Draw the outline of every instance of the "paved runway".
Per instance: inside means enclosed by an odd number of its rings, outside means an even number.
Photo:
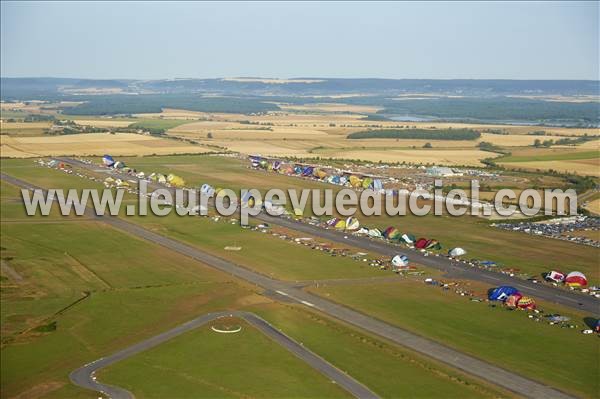
[[[566,398],[570,396],[546,385],[524,377],[518,374],[465,354],[441,344],[330,301],[297,288],[291,283],[273,279],[223,259],[207,253],[195,247],[150,231],[140,226],[117,217],[103,217],[95,216],[92,210],[88,208],[87,213],[93,215],[99,220],[113,227],[187,256],[229,274],[276,293],[285,298],[326,314],[332,317],[372,333],[425,355],[523,396],[537,398]],[[0,178],[16,186],[30,189],[40,188],[1,172]]]
[[[198,328],[211,321],[222,317],[233,316],[242,318],[261,332],[337,384],[357,398],[378,398],[378,396],[366,387],[289,337],[255,314],[247,312],[234,311],[232,312],[222,312],[210,313],[196,318],[165,332],[133,345],[115,353],[87,364],[71,373],[69,377],[73,383],[81,387],[103,393],[114,399],[131,399],[135,396],[130,392],[121,388],[104,384],[96,380],[94,376],[97,371],[132,356],[157,346],[186,332]]]

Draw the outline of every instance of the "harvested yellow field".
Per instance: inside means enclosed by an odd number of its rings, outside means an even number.
[[[2,157],[11,157],[52,156],[67,155],[86,156],[101,155],[107,153],[123,156],[128,155],[149,155],[153,154],[162,155],[182,153],[197,153],[210,152],[211,150],[206,147],[173,140],[129,133],[110,134],[97,133],[93,134],[82,134],[59,136],[25,137],[0,136],[0,152]]]
[[[95,119],[93,120],[75,120],[74,122],[79,125],[97,127],[127,127],[135,122],[129,121],[124,121],[109,119]]]
[[[206,133],[210,131],[222,130],[236,128],[244,128],[249,129],[254,127],[251,125],[243,125],[239,123],[235,122],[219,121],[200,121],[188,123],[176,127],[169,130],[170,134],[183,133],[200,133],[198,134]]]
[[[588,210],[593,213],[597,215],[600,215],[600,198],[599,198],[589,202],[585,207]]]
[[[44,130],[50,128],[52,122],[2,122],[0,125],[0,134],[5,135],[33,136],[40,135],[44,134]]]
[[[383,108],[379,107],[362,105],[356,105],[336,103],[320,103],[301,105],[287,105],[278,103],[277,105],[284,111],[318,112],[333,113],[347,113],[370,114],[374,113]]]
[[[196,119],[237,123],[242,120],[259,123],[270,123],[281,126],[299,125],[296,127],[332,128],[331,124],[335,125],[340,134],[346,134],[369,127],[391,128],[400,126],[422,128],[426,129],[431,128],[441,129],[448,128],[468,128],[483,132],[487,130],[498,130],[505,131],[512,135],[525,135],[529,133],[543,130],[548,134],[554,136],[573,136],[582,135],[586,133],[590,135],[600,135],[600,128],[576,128],[517,125],[505,125],[477,124],[446,122],[412,122],[390,121],[374,121],[364,120],[363,112],[371,111],[374,107],[324,103],[319,105],[326,107],[320,111],[349,113],[333,113],[327,114],[293,113],[294,105],[286,106],[284,110],[276,112],[271,112],[265,115],[253,115],[218,113],[207,113],[173,109],[165,109],[160,113],[135,115],[140,117],[149,118],[182,119]],[[319,104],[299,106],[306,112],[313,106],[318,108]],[[544,138],[546,136],[534,136],[532,140]],[[508,136],[497,135],[502,139]]]
[[[375,162],[407,162],[427,164],[459,165],[480,166],[480,160],[490,157],[490,153],[473,149],[454,149],[450,150],[442,149],[408,149],[402,150],[398,149],[382,150],[370,150],[333,151],[329,152],[319,153],[319,156],[325,156],[333,158],[352,159],[357,159]]]
[[[552,169],[561,172],[575,173],[575,174],[600,177],[600,158],[594,159],[568,160],[533,161],[504,163],[501,165],[512,168],[519,168],[527,170],[547,170]]]
[[[593,149],[600,150],[600,140],[592,140],[594,141],[589,141],[582,144],[578,145],[578,148],[587,149]]]
[[[51,122],[2,122],[0,125],[0,130],[4,133],[9,133],[12,131],[17,131],[27,129],[42,129],[51,127]]]
[[[253,141],[234,140],[230,141],[206,141],[202,143],[217,145],[228,149],[229,150],[246,154],[260,154],[266,156],[310,156],[309,152],[305,149],[301,148],[293,148],[293,146],[286,146],[279,141],[274,142],[266,141]]]
[[[208,113],[194,111],[175,109],[168,108],[164,108],[161,113],[146,113],[134,114],[133,116],[137,118],[148,119],[180,119],[189,120],[200,119],[204,119],[208,118],[210,114]]]

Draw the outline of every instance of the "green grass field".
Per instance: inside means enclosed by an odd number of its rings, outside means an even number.
[[[67,385],[67,374],[80,365],[165,330],[179,323],[210,311],[253,306],[252,310],[261,309],[264,300],[237,284],[226,283],[221,275],[178,255],[131,238],[96,223],[84,222],[3,224],[2,257],[24,278],[21,283],[2,278],[2,325],[3,329],[2,360],[2,397],[10,397],[23,392],[36,392],[38,396],[80,397],[92,395]],[[312,342],[318,343],[320,333],[327,332],[329,343],[338,340],[342,344],[321,353],[334,363],[343,366],[353,353],[362,353],[347,367],[357,373],[357,377],[373,382],[377,390],[403,396],[432,385],[458,396],[475,396],[472,392],[491,392],[486,388],[456,373],[421,359],[419,368],[414,369],[414,356],[372,340],[357,339],[356,333],[331,322],[327,323],[328,332],[323,330],[322,323],[302,311],[290,312],[274,304],[266,308],[265,313],[276,321],[288,320],[277,325],[284,328],[290,323],[311,332]],[[278,348],[265,350],[251,342],[251,348],[244,346],[241,350],[252,351],[259,348],[263,357],[247,360],[249,370],[260,370],[267,353],[269,362],[278,356]],[[186,370],[163,371],[153,380],[165,389],[182,384],[175,375]],[[296,395],[288,383],[290,391],[280,391],[287,396],[297,396],[303,392],[329,396],[327,389],[320,391],[318,379]],[[381,377],[398,370],[411,374],[411,384],[399,384],[392,379]],[[193,360],[199,357],[183,342],[182,349],[168,355],[178,362],[185,352]],[[47,325],[56,320],[56,330],[44,333],[31,331],[34,327]],[[386,365],[385,369],[357,367],[362,361]],[[286,353],[279,362],[284,362],[286,371],[291,367]],[[219,369],[210,367],[216,373],[207,375],[207,379],[220,377]],[[227,355],[235,358],[239,352],[234,351]],[[315,346],[315,350],[324,350],[326,346]],[[135,387],[135,380],[148,374],[131,378]],[[185,387],[192,390],[197,386],[192,384]],[[338,338],[340,330],[346,338]],[[259,385],[251,385],[248,392]],[[215,358],[209,353],[206,358]]]
[[[249,308],[308,348],[324,357],[334,365],[363,382],[382,397],[439,397],[442,392],[444,397],[511,397],[510,392],[493,390],[485,383],[463,375],[445,365],[436,363],[404,348],[392,345],[372,336],[340,324],[313,312],[307,312],[295,306],[287,305],[281,310],[281,305],[272,304]]]
[[[113,366],[100,374],[100,380],[140,392],[140,397],[164,397],[169,386],[161,386],[158,382],[164,379],[159,377],[165,374],[182,387],[182,397],[194,396],[203,391],[202,396],[222,397],[239,396],[243,392],[256,397],[314,397],[345,396],[345,392],[333,387],[313,371],[246,324],[242,333],[230,335],[213,333],[208,327],[187,333],[151,351],[143,353]],[[430,397],[442,390],[449,397],[490,397],[501,393],[438,365],[434,365],[409,352],[399,349],[293,306],[272,304],[254,306],[249,309],[261,315],[306,346],[385,397]],[[315,383],[305,384],[309,378]]]
[[[2,223],[2,260],[22,277],[22,281],[14,281],[2,273],[2,397],[9,397],[42,384],[56,381],[60,387],[66,384],[68,372],[80,365],[128,343],[132,343],[186,320],[207,309],[224,306],[252,293],[236,285],[224,283],[227,279],[214,271],[184,257],[156,247],[95,223],[85,222],[58,223]],[[46,325],[54,320],[57,324],[56,330],[48,333],[36,333],[34,328]]]
[[[505,368],[570,392],[575,392],[588,397],[596,397],[600,392],[598,380],[598,364],[599,349],[597,337],[580,334],[580,330],[586,328],[582,315],[561,310],[561,314],[571,316],[574,323],[580,325],[578,330],[564,329],[530,320],[520,311],[508,311],[501,307],[491,308],[485,303],[472,302],[450,290],[446,291],[410,280],[397,283],[382,283],[375,285],[331,285],[310,289],[321,295],[371,315],[501,366]],[[546,312],[553,309],[544,305]]]
[[[193,120],[186,120],[164,119],[143,119],[136,122],[128,127],[134,128],[161,129],[167,130],[184,124],[194,122]]]
[[[350,397],[345,391],[245,322],[240,322],[243,331],[235,334],[221,334],[213,332],[208,325],[187,333],[157,347],[116,364],[98,374],[98,378],[106,383],[123,387],[135,393],[137,398],[159,398],[172,397],[176,388],[177,398],[210,398],[269,397],[273,398],[296,397]]]
[[[600,157],[598,151],[559,151],[561,152],[546,153],[539,155],[516,155],[512,156],[504,157],[499,161],[503,162],[522,162],[545,161],[573,160],[596,159]]]

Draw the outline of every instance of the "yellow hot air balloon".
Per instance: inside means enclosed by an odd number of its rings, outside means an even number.
[[[172,186],[177,187],[181,187],[185,186],[185,182],[184,179],[179,176],[173,174],[169,174],[166,178],[167,182]]]
[[[351,186],[357,188],[361,187],[362,183],[362,180],[358,177],[354,175],[351,175],[349,179]]]

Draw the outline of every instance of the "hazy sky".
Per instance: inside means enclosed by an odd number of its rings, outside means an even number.
[[[518,2],[414,3],[385,2],[275,3],[190,3],[47,2],[35,3],[1,1],[1,76],[44,76],[94,78],[143,78],[262,76],[267,77],[376,77],[399,78],[506,78],[529,79],[599,79],[599,7],[597,2],[522,3]]]

